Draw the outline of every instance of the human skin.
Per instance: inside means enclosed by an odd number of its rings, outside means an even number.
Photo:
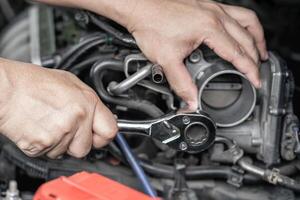
[[[139,47],[149,60],[162,66],[164,72],[172,88],[187,104],[187,110],[195,110],[198,104],[197,99],[197,89],[183,63],[184,58],[186,57],[201,44],[205,44],[215,51],[222,58],[230,62],[240,71],[245,74],[256,87],[260,87],[258,68],[260,60],[266,60],[268,56],[262,27],[254,12],[244,8],[225,5],[206,0],[120,0],[116,1],[106,0],[38,0],[39,2],[85,9],[107,17],[124,26],[135,38]],[[51,158],[55,158],[66,152],[75,157],[84,157],[92,147],[99,148],[105,145],[114,137],[118,130],[115,118],[100,100],[94,91],[70,73],[59,70],[42,68],[35,65],[0,59],[1,92],[0,97],[0,132],[13,141],[25,153],[30,156],[38,156],[44,154]]]

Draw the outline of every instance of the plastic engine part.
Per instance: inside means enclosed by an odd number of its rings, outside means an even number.
[[[33,199],[34,200],[79,200],[83,199],[96,200],[131,200],[135,199],[142,200],[159,200],[159,198],[152,198],[144,194],[110,179],[95,173],[81,172],[76,174],[69,177],[61,177],[53,180],[42,185],[37,191]]]

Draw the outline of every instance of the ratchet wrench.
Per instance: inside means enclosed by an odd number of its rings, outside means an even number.
[[[203,151],[207,149],[214,142],[216,133],[216,126],[213,120],[205,113],[201,111],[197,111],[196,113],[192,113],[176,114],[172,113],[156,119],[150,120],[139,121],[125,120],[118,120],[118,126],[120,131],[125,132],[141,134],[149,136],[179,151],[185,151],[191,153],[195,153]]]

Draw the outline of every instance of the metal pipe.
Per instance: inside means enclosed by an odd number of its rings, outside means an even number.
[[[108,70],[118,71],[122,72],[124,69],[124,63],[121,61],[113,59],[112,59],[104,61],[100,61],[94,64],[90,72],[93,83],[96,89],[102,100],[103,100],[110,103],[123,106],[132,109],[140,111],[154,118],[162,116],[164,113],[156,106],[150,102],[146,100],[135,100],[122,97],[114,97],[110,95],[109,94],[106,90],[103,84],[103,78],[107,73]]]
[[[121,82],[120,83],[112,82],[110,83],[108,87],[108,91],[113,95],[119,95],[123,93],[134,86],[135,85],[140,81],[144,79],[151,74],[152,64],[149,64],[147,65],[136,72]]]
[[[255,166],[251,164],[247,158],[242,158],[242,159],[238,161],[238,163],[241,167],[243,169],[248,172],[261,177],[262,178],[264,178],[265,174],[265,170]]]
[[[163,82],[164,78],[164,76],[162,68],[160,65],[153,65],[152,70],[152,81],[155,83],[159,84]]]

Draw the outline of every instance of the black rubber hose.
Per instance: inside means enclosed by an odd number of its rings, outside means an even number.
[[[106,32],[113,36],[117,39],[126,44],[128,44],[133,47],[137,47],[136,41],[135,40],[131,35],[127,34],[124,33],[115,28],[108,23],[102,20],[100,20],[98,16],[92,13],[88,12],[87,13],[90,18],[91,22]]]
[[[134,188],[141,190],[140,184],[138,184],[137,180],[133,175],[131,171],[125,167],[121,166],[113,166],[103,161],[91,162],[81,159],[76,159],[69,157],[67,157],[61,160],[55,160],[39,158],[31,158],[27,156],[17,148],[14,144],[10,144],[8,141],[1,149],[1,155],[10,162],[13,166],[17,166],[26,172],[29,176],[43,179],[48,180],[62,176],[68,176],[81,171],[95,172],[103,175],[113,179],[119,182]]]
[[[292,190],[298,193],[300,193],[300,185],[299,181],[296,181],[296,180],[283,175],[278,175],[280,176],[280,180],[278,181],[278,185],[279,185]]]
[[[187,167],[186,171],[185,172],[186,178],[190,180],[193,179],[227,179],[232,176],[234,175],[234,173],[231,169],[230,167],[218,166],[195,166],[191,167]],[[174,178],[175,174],[174,167],[160,164],[150,164],[146,162],[142,161],[141,160],[141,165],[145,170],[148,173],[156,177],[163,178],[167,178],[171,179]]]
[[[28,157],[18,149],[11,144],[12,145],[8,144],[3,146],[2,151],[2,155],[4,156],[14,164],[22,169],[23,169],[28,172],[29,175],[40,178],[48,179],[49,177],[48,178],[49,170],[48,172],[47,162],[40,159],[37,159]]]
[[[163,115],[163,112],[156,106],[150,102],[145,100],[137,100],[120,97],[113,97],[109,95],[104,86],[102,80],[105,75],[107,75],[107,71],[110,70],[123,72],[123,62],[118,60],[112,59],[109,60],[101,61],[94,64],[90,72],[91,78],[96,90],[101,98],[101,99],[105,101],[116,105],[120,105],[128,108],[131,109],[143,112],[152,117],[157,117]]]
[[[91,49],[102,44],[106,43],[107,39],[108,38],[101,38],[103,39],[96,40],[84,46],[73,54],[68,60],[67,59],[65,63],[62,67],[61,65],[61,69],[68,70],[75,61],[81,56]]]
[[[69,70],[71,72],[75,74],[78,74],[84,70],[88,67],[90,66],[90,67],[96,62],[103,59],[103,57],[98,55],[96,56],[94,56],[86,59],[81,62],[80,62],[77,64],[72,66]]]
[[[84,47],[84,46],[94,42],[103,39],[104,37],[108,37],[104,34],[100,33],[93,33],[88,35],[87,35],[80,40],[79,43],[71,47],[65,52],[62,54],[60,59],[56,64],[54,68],[58,68],[62,67],[67,60],[74,54],[79,50]]]

